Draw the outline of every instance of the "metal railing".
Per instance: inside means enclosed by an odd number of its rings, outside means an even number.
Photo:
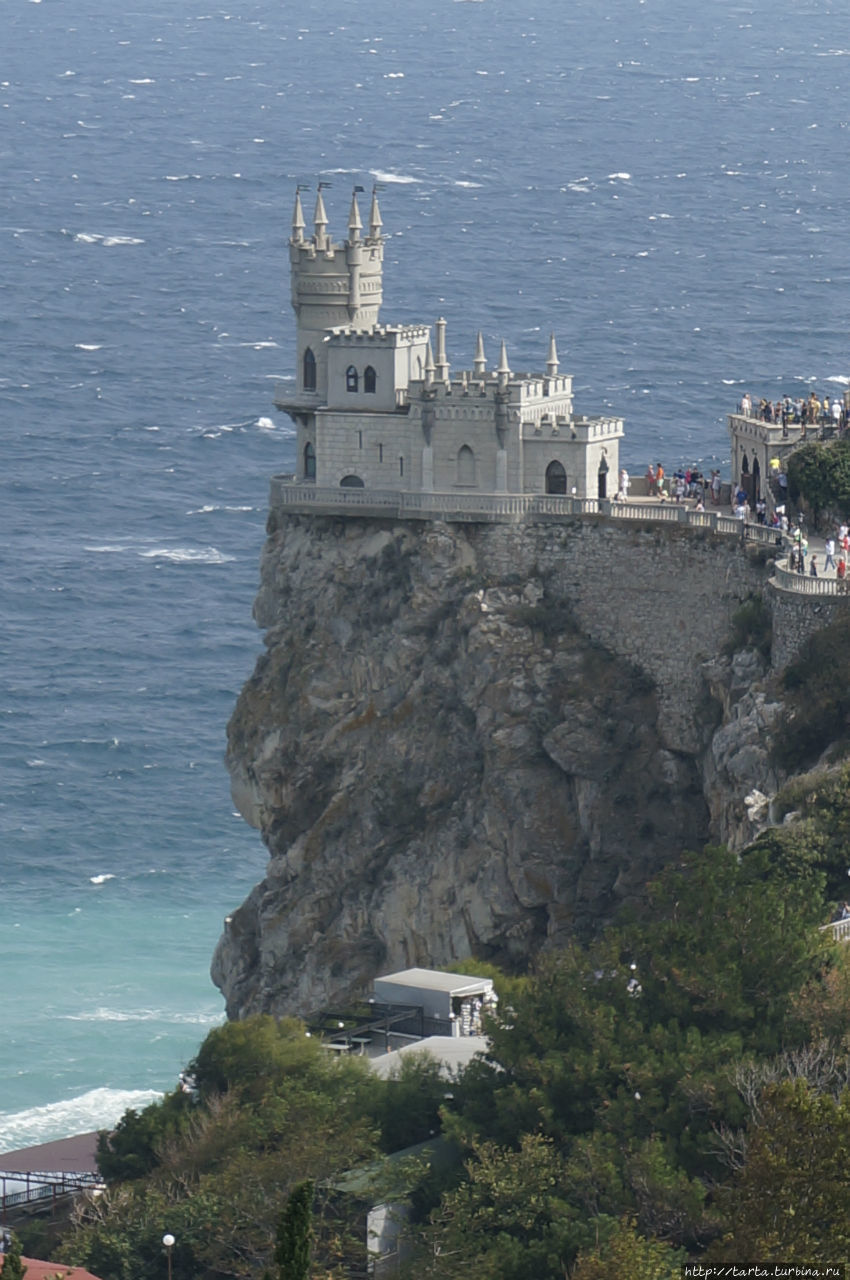
[[[48,1202],[55,1203],[60,1197],[87,1189],[94,1190],[103,1186],[103,1179],[98,1173],[80,1173],[17,1172],[9,1170],[0,1173],[0,1221],[5,1222],[8,1210]]]

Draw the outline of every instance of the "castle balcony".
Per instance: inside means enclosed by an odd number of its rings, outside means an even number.
[[[321,395],[317,392],[297,392],[292,382],[277,382],[274,388],[274,403],[275,407],[291,415],[313,411],[324,406]]]
[[[834,438],[838,434],[834,423],[802,424],[798,422],[788,422],[784,425],[780,422],[768,422],[756,416],[735,413],[727,416],[727,422],[730,433],[740,438],[761,443],[775,449],[780,456],[785,455],[803,443],[815,440],[826,440]]]

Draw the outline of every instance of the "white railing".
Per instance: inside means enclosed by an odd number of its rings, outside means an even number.
[[[830,922],[819,927],[821,932],[828,930],[832,931],[833,942],[843,942],[850,941],[850,918],[846,918]]]
[[[787,558],[776,562],[773,575],[773,582],[781,590],[809,596],[837,596],[846,594],[845,582],[836,578],[820,577],[815,578],[806,573],[789,570]]]

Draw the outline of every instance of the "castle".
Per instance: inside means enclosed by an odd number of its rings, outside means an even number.
[[[554,334],[550,337],[545,373],[515,373],[510,369],[504,340],[497,368],[489,371],[480,332],[471,369],[451,377],[446,350],[446,321],[437,319],[435,353],[428,324],[390,325],[380,324],[384,243],[377,193],[372,193],[368,230],[365,235],[355,188],[350,205],[347,240],[336,243],[331,236],[320,183],[315,207],[313,236],[306,237],[300,190],[296,192],[290,242],[291,287],[297,334],[295,386],[279,384],[274,404],[289,415],[297,427],[296,482],[326,487],[352,487],[425,493],[548,494],[607,499],[616,492],[623,424],[620,418],[576,416],[573,411],[572,376],[560,373]]]

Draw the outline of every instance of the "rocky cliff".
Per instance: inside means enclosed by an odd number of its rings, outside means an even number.
[[[270,855],[266,877],[233,915],[212,964],[232,1018],[259,1011],[304,1012],[367,990],[375,973],[409,966],[452,964],[472,954],[509,965],[595,927],[678,851],[715,839],[745,840],[761,817],[758,794],[775,789],[765,747],[776,707],[757,685],[764,662],[752,648],[725,657],[736,609],[765,588],[765,569],[756,550],[688,530],[617,526],[600,518],[509,525],[290,515],[272,511],[255,614],[268,646],[239,701],[229,727],[228,763],[238,809],[262,834]]]

